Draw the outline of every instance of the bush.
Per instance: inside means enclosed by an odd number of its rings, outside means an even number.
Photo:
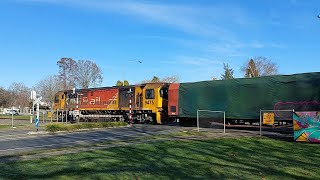
[[[98,123],[89,123],[71,124],[61,124],[55,123],[49,124],[45,126],[46,131],[50,132],[65,131],[73,131],[81,129],[88,129],[97,128],[114,127],[125,126],[128,124],[125,122],[102,122]]]
[[[46,131],[51,132],[61,131],[66,130],[66,129],[65,125],[61,124],[49,124],[45,126]]]

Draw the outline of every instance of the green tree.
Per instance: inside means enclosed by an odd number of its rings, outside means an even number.
[[[229,65],[224,63],[223,66],[224,64],[224,72],[221,76],[221,80],[223,80],[234,79],[233,74],[233,69],[229,67]]]
[[[116,86],[123,86],[123,82],[119,80],[116,82]]]
[[[124,80],[123,84],[125,85],[123,86],[129,86],[130,85],[128,81],[129,80]]]
[[[116,83],[116,86],[129,86],[130,85],[128,81],[129,80],[120,81],[119,79]]]
[[[155,75],[151,81],[152,83],[156,83],[160,82],[160,79],[156,76]]]
[[[258,71],[254,60],[252,59],[250,59],[246,67],[245,68],[245,77],[248,78],[254,77],[258,77],[260,76]]]

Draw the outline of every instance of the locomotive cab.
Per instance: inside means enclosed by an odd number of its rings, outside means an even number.
[[[167,117],[167,113],[168,95],[168,87],[166,84],[160,83],[151,83],[146,85],[143,91],[144,96],[143,99],[143,107],[144,109],[148,109],[152,111],[152,121],[161,124],[161,119]]]
[[[57,93],[56,94],[54,100],[54,104],[53,109],[56,110],[64,110],[65,108],[66,97],[66,93],[62,91],[61,91]]]

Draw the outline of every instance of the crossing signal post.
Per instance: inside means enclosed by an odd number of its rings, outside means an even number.
[[[133,92],[131,88],[130,88],[128,92],[129,96],[129,119],[130,127],[132,127],[132,100]]]
[[[69,98],[74,98],[75,100],[75,102],[76,106],[74,111],[73,112],[73,119],[77,122],[75,123],[79,123],[80,118],[79,115],[80,115],[79,108],[79,96],[83,95],[84,94],[79,94],[77,93],[75,88],[73,88],[73,91]]]
[[[36,106],[36,116],[35,125],[37,132],[39,128],[39,112],[40,114],[39,109],[40,103],[42,99],[42,97],[37,98],[36,96],[36,92],[35,91],[31,91],[31,98],[33,102],[33,104],[37,105]]]

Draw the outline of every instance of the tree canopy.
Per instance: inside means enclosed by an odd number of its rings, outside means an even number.
[[[75,80],[76,86],[82,88],[96,87],[100,85],[101,84],[103,79],[101,70],[98,66],[97,64],[92,61],[88,60],[78,60],[77,63],[75,74],[77,78]]]
[[[147,83],[176,83],[180,82],[180,80],[179,76],[175,75],[171,75],[173,76],[168,76],[161,79],[159,77],[155,76],[152,77],[154,78],[150,79],[144,80],[140,82],[140,84]]]
[[[244,77],[250,78],[252,77],[256,77],[265,76],[274,75],[278,74],[278,68],[276,64],[269,59],[268,59],[265,57],[257,57],[253,59],[251,59],[244,64],[241,68],[241,70],[244,74]]]
[[[71,58],[61,58],[57,63],[59,70],[58,74],[59,78],[63,84],[63,88],[64,90],[71,89],[75,86],[75,82],[77,78],[75,74],[77,66],[77,62]]]
[[[223,63],[224,68],[224,72],[221,76],[221,80],[226,80],[235,78],[233,76],[233,69],[228,66],[230,65]]]
[[[129,86],[130,85],[128,81],[129,80],[120,81],[119,79],[116,83],[116,86]]]
[[[73,87],[82,88],[96,87],[99,86],[102,82],[103,78],[102,76],[102,72],[99,66],[94,62],[90,60],[80,60],[76,61],[71,58],[62,58],[56,63],[59,67],[59,77],[63,83],[63,90],[72,89]]]
[[[34,90],[42,96],[43,100],[51,104],[52,104],[56,93],[59,91],[63,90],[63,86],[58,76],[52,75],[50,76],[48,76],[40,80],[33,88]]]

